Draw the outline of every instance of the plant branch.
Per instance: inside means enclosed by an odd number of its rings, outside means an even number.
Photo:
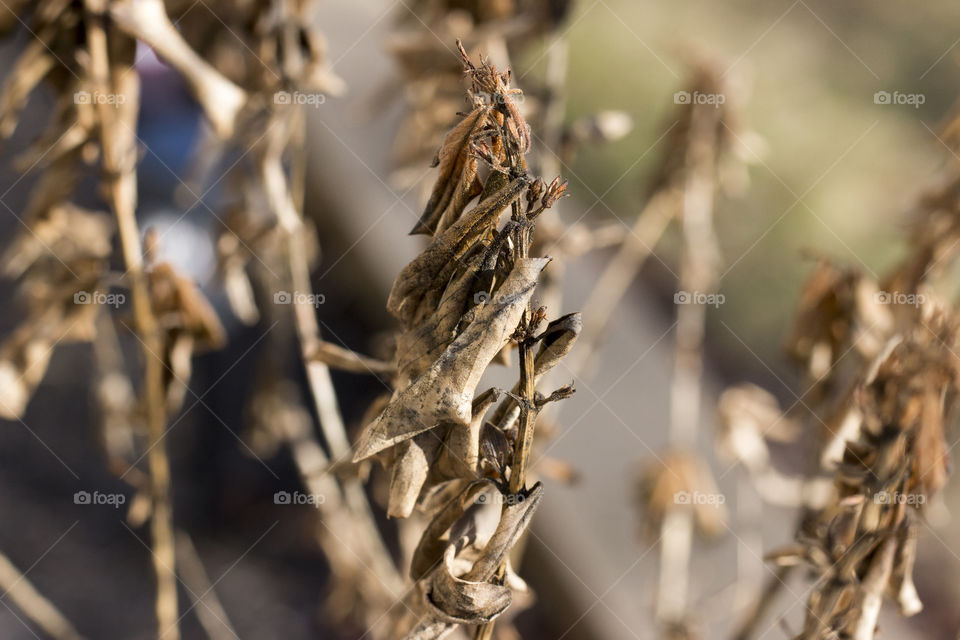
[[[105,0],[86,0],[88,42],[93,80],[100,92],[121,94],[126,99],[117,107],[104,101],[97,104],[100,126],[103,172],[110,204],[116,216],[119,236],[131,291],[135,327],[141,338],[144,363],[144,392],[149,436],[148,462],[152,503],[151,532],[153,563],[157,581],[156,614],[160,635],[171,640],[179,639],[174,537],[172,521],[170,466],[163,440],[167,419],[164,398],[164,364],[160,356],[163,350],[157,322],[152,310],[143,262],[140,234],[135,216],[136,202],[136,125],[138,106],[139,80],[137,74],[114,72],[109,61],[107,35],[104,25]]]
[[[0,590],[33,622],[48,636],[57,640],[82,640],[82,636],[49,600],[36,590],[24,574],[20,572],[4,554],[0,553]]]

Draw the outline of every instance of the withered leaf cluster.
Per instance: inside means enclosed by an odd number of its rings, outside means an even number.
[[[409,633],[411,638],[437,638],[458,624],[483,624],[498,616],[511,602],[511,587],[521,583],[506,568],[508,552],[527,525],[540,499],[542,488],[524,489],[516,455],[525,448],[514,407],[520,406],[529,426],[543,403],[565,397],[573,391],[565,388],[547,396],[524,393],[571,349],[579,329],[579,315],[564,316],[539,331],[546,312],[531,305],[538,278],[550,259],[529,256],[535,219],[564,195],[566,184],[554,179],[549,185],[529,175],[523,155],[530,146],[529,128],[513,100],[519,91],[510,87],[510,72],[500,72],[486,61],[475,67],[461,45],[462,64],[470,82],[471,111],[448,133],[436,157],[437,179],[421,218],[412,232],[431,236],[427,248],[402,270],[392,288],[386,307],[399,321],[394,392],[380,412],[365,427],[355,447],[355,462],[375,456],[391,471],[387,515],[407,518],[419,504],[432,518],[414,556],[410,577],[417,581],[425,616]],[[515,344],[530,355],[529,366],[512,392],[492,388],[476,393],[486,369]],[[478,536],[482,515],[493,511],[497,523],[487,537]],[[511,479],[521,488],[511,491],[507,484]],[[487,415],[498,401],[500,406],[489,419]]]
[[[3,30],[26,25],[33,36],[22,49],[0,95],[0,135],[6,141],[17,129],[23,108],[43,84],[53,89],[57,98],[44,132],[14,162],[23,172],[39,174],[24,212],[14,212],[22,227],[3,253],[3,275],[17,279],[26,304],[26,319],[0,350],[0,373],[4,380],[0,400],[4,417],[19,417],[46,369],[46,363],[55,346],[71,340],[94,340],[96,319],[105,309],[105,300],[119,308],[125,298],[125,274],[111,274],[109,268],[113,250],[114,222],[109,212],[83,208],[74,202],[80,195],[83,179],[104,165],[104,196],[111,189],[123,194],[124,201],[135,205],[136,128],[139,105],[139,78],[135,63],[136,41],[163,29],[163,3],[88,2],[84,3],[51,0],[11,8]],[[219,322],[194,286],[167,265],[162,269],[166,279],[176,282],[181,294],[165,302],[169,316],[185,319],[204,314],[209,347],[218,343]],[[108,12],[118,26],[105,37],[110,63],[107,79],[96,69],[89,47],[91,25],[107,18]],[[182,339],[197,327],[182,327],[178,361],[188,360],[191,350]]]
[[[789,566],[803,561],[813,566],[820,577],[809,598],[806,620],[797,640],[816,640],[845,637],[868,640],[874,637],[882,604],[887,597],[897,602],[903,616],[913,615],[923,608],[913,582],[913,569],[924,509],[946,483],[949,470],[948,432],[956,413],[960,376],[960,362],[957,357],[959,318],[954,307],[938,295],[935,278],[952,264],[958,229],[958,193],[955,179],[919,202],[909,255],[879,282],[853,268],[841,268],[822,258],[803,289],[796,323],[787,351],[802,367],[813,386],[808,401],[814,406],[819,446],[820,470],[834,475],[834,494],[821,505],[809,504],[794,545],[770,555],[778,564]]]
[[[836,471],[837,501],[822,513],[815,528],[800,533],[799,546],[774,555],[781,564],[804,558],[818,568],[823,576],[810,597],[808,615],[800,638],[815,640],[831,637],[872,637],[883,597],[888,596],[897,602],[903,615],[913,615],[923,608],[912,580],[916,543],[923,507],[945,483],[949,464],[944,432],[947,419],[954,414],[960,374],[956,359],[946,344],[956,345],[956,323],[940,317],[938,335],[932,335],[921,328],[878,357],[855,397],[855,407],[861,419],[858,436],[848,441]]]
[[[0,136],[6,141],[16,130],[22,111],[35,91],[46,83],[58,97],[45,132],[14,161],[20,170],[40,174],[26,209],[17,215],[23,228],[3,253],[4,276],[21,279],[21,290],[28,293],[28,319],[0,351],[0,373],[7,379],[0,409],[6,417],[20,416],[33,389],[44,374],[46,361],[55,343],[94,336],[91,321],[99,305],[74,303],[114,285],[124,286],[122,279],[109,279],[108,264],[113,252],[111,214],[83,208],[73,202],[82,179],[97,168],[102,155],[100,130],[109,129],[111,164],[121,166],[123,189],[129,189],[136,162],[136,131],[139,102],[138,40],[153,49],[162,62],[174,68],[191,88],[216,133],[225,138],[245,129],[236,124],[262,120],[264,113],[277,113],[275,93],[284,89],[336,93],[343,83],[327,69],[325,43],[313,22],[317,2],[296,2],[283,11],[274,3],[211,2],[195,12],[191,3],[123,0],[80,2],[45,0],[35,3],[12,3],[4,8],[0,27],[5,33],[26,26],[32,35],[18,56],[0,94]],[[219,245],[226,287],[238,316],[251,322],[256,317],[244,268],[252,258],[252,246],[262,245],[270,226],[247,207],[231,218]],[[89,25],[101,19],[111,27],[107,31],[109,78],[97,77],[88,46]],[[257,154],[265,168],[257,173],[268,177],[290,135],[289,130],[273,126]],[[151,283],[178,282],[184,292],[183,280],[167,265],[151,278]],[[192,307],[179,310],[181,319],[209,312],[209,306],[196,295]],[[265,187],[258,202],[260,211],[282,197]],[[214,347],[219,341],[202,339],[198,342]],[[206,322],[214,337],[214,318]]]
[[[394,86],[384,88],[396,95],[402,95],[408,110],[394,142],[394,155],[398,167],[394,180],[401,184],[413,184],[422,177],[424,161],[428,160],[455,122],[455,114],[463,105],[460,66],[449,53],[449,42],[460,38],[469,52],[485,51],[504,64],[509,54],[517,54],[558,28],[569,11],[570,0],[417,0],[399,12],[396,26],[387,41],[387,47],[400,69],[401,77]],[[525,111],[538,111],[542,101],[529,93],[523,97]],[[489,94],[485,100],[491,105],[495,95]]]

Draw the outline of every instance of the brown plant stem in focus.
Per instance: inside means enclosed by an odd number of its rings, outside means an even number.
[[[509,481],[509,492],[516,496],[524,489],[528,463],[534,437],[534,429],[537,411],[535,401],[535,380],[533,346],[530,335],[523,335],[518,343],[519,355],[520,379],[519,387],[521,396],[517,438],[513,455],[514,464]],[[529,245],[532,234],[529,229],[521,225],[516,236],[519,256],[527,257],[529,253]],[[495,620],[478,627],[475,636],[475,640],[490,640],[493,636]],[[522,317],[520,331],[528,333],[533,315],[529,304]],[[506,570],[506,560],[498,570],[498,576],[502,579]],[[518,204],[514,203],[514,220],[521,216]],[[533,223],[524,221],[527,226]]]

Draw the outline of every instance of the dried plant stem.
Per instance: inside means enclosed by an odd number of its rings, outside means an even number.
[[[81,640],[82,636],[51,602],[38,592],[26,577],[13,564],[4,554],[0,553],[0,590],[11,599],[18,608],[48,636],[57,640]]]
[[[235,640],[240,637],[230,623],[229,618],[218,597],[189,534],[184,531],[178,531],[176,535],[176,548],[179,571],[186,586],[195,597],[194,608],[198,619],[210,640]]]
[[[763,505],[761,501],[748,499],[753,486],[747,473],[740,473],[737,477],[737,523],[742,533],[739,537],[737,549],[737,581],[735,589],[733,610],[738,613],[750,605],[757,592],[757,587],[762,581],[764,566],[756,562],[758,555],[762,554],[763,541],[762,528]]]
[[[679,287],[691,296],[712,291],[714,284],[713,270],[718,253],[712,222],[713,212],[716,141],[712,119],[701,109],[694,108],[691,115],[690,145],[685,158],[687,169],[683,192],[682,217],[683,246]],[[678,451],[695,449],[701,408],[702,358],[706,306],[691,298],[688,304],[677,304],[676,339],[670,397],[670,442]],[[694,514],[692,509],[672,510],[662,525],[662,547],[657,610],[657,618],[662,622],[673,622],[683,619],[688,597],[688,575],[693,536]]]
[[[529,459],[534,437],[534,430],[537,413],[535,390],[536,381],[534,363],[533,342],[530,335],[523,335],[518,343],[520,375],[519,387],[521,398],[519,413],[517,437],[513,454],[513,464],[509,481],[509,490],[511,494],[517,494],[524,490]],[[528,257],[531,234],[529,227],[521,226],[516,236],[518,255],[522,257]],[[475,640],[490,640],[493,636],[495,620],[478,627]],[[523,313],[520,329],[525,333],[534,317],[529,304]],[[502,578],[506,571],[506,558],[496,573]],[[514,202],[514,220],[519,217],[519,206]]]
[[[639,215],[630,233],[625,236],[616,254],[596,282],[583,308],[594,310],[585,318],[580,340],[580,348],[568,357],[568,366],[576,373],[588,365],[588,359],[619,303],[669,224],[673,211],[666,201],[669,194],[659,190],[651,198]]]
[[[781,566],[776,568],[774,574],[768,579],[758,597],[753,604],[748,614],[732,636],[733,640],[749,640],[754,634],[759,624],[765,617],[785,584],[788,577],[793,572],[794,566]]]
[[[861,616],[852,635],[853,640],[873,640],[877,626],[884,594],[893,569],[894,558],[897,551],[898,541],[894,535],[886,539],[881,547],[877,550],[865,577],[862,582],[862,593],[858,596],[862,598],[861,609]]]
[[[534,363],[533,348],[529,340],[523,340],[520,345],[520,353],[519,357],[521,374],[520,386],[523,402],[520,407],[517,442],[514,454],[515,458],[515,465],[510,478],[510,492],[516,494],[524,488],[529,457],[534,435],[534,424],[536,420]],[[524,318],[525,322],[529,321],[530,313],[528,308]]]
[[[534,359],[532,346],[528,340],[522,340],[519,346],[519,355],[521,375],[520,386],[523,402],[520,407],[517,441],[514,453],[515,466],[511,471],[509,489],[511,494],[517,494],[524,488],[526,472],[533,441],[536,412],[534,403],[535,399]],[[493,636],[495,620],[479,626],[475,635],[475,640],[490,640]],[[524,324],[530,320],[529,308],[524,314]],[[504,563],[500,568],[498,573],[502,578],[506,568]]]
[[[148,460],[152,505],[151,529],[153,564],[157,580],[156,615],[160,635],[171,640],[179,639],[174,539],[170,498],[170,466],[163,440],[166,423],[161,336],[152,310],[144,271],[140,234],[135,216],[136,200],[136,143],[135,132],[139,81],[135,73],[112,72],[108,56],[107,39],[104,23],[105,0],[86,0],[88,43],[91,59],[91,75],[103,93],[122,93],[126,99],[121,109],[104,102],[97,105],[100,122],[103,173],[111,206],[117,218],[118,231],[131,291],[135,327],[141,338],[145,372],[143,392],[145,399],[149,436]]]
[[[706,305],[692,303],[678,305],[674,372],[671,393],[671,441],[676,446],[693,446],[695,442],[701,402],[702,348],[704,333]],[[680,282],[681,288],[690,293],[696,292],[703,293],[712,290],[710,254],[715,252],[713,248],[713,233],[710,219],[712,215],[712,185],[697,185],[685,194],[684,218],[683,223],[686,240],[684,263],[681,269]],[[705,197],[694,193],[702,188],[707,190]],[[708,176],[690,181],[696,183]]]
[[[328,365],[312,357],[323,344],[313,306],[302,299],[293,304],[295,323],[310,389],[324,438],[330,450],[330,456],[336,464],[350,458],[352,450],[340,412]],[[304,292],[311,290],[309,265],[302,232],[303,224],[301,215],[305,184],[305,153],[300,151],[293,162],[293,191],[283,188],[268,189],[268,194],[283,203],[277,205],[278,211],[286,211],[288,215],[280,218],[287,234],[290,277],[293,290]],[[343,493],[356,525],[353,536],[358,536],[365,549],[370,568],[380,577],[391,594],[398,593],[404,582],[391,558],[377,526],[361,483],[358,478],[347,478],[341,482]],[[302,113],[297,112],[293,134],[296,147],[302,150],[305,136],[305,121]],[[275,167],[265,167],[264,173],[273,176],[273,184],[285,184],[285,179],[278,159]],[[304,479],[309,478],[311,474],[301,468]],[[317,447],[312,458],[323,451]],[[271,180],[264,180],[270,186]]]
[[[663,622],[674,621],[682,618],[686,608],[690,558],[692,546],[694,526],[693,517],[685,510],[672,509],[667,511],[661,529],[661,567],[660,571],[656,614],[658,619]]]
[[[334,368],[355,373],[379,375],[391,375],[396,373],[396,366],[392,363],[365,356],[351,350],[329,342],[321,340],[314,345],[314,350],[309,356],[311,360],[318,360]]]

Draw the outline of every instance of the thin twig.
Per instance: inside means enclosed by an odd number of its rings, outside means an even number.
[[[140,235],[135,216],[136,200],[136,180],[135,165],[137,154],[135,133],[139,80],[137,74],[111,73],[104,20],[105,0],[86,0],[88,44],[91,58],[91,76],[101,92],[124,94],[125,100],[119,108],[105,102],[97,103],[100,120],[103,171],[110,202],[117,219],[118,231],[131,291],[135,327],[141,338],[144,363],[144,392],[150,442],[148,452],[152,506],[151,528],[153,565],[157,580],[156,615],[160,635],[171,640],[179,639],[174,540],[170,499],[170,466],[163,440],[167,420],[163,387],[164,365],[160,355],[163,351],[157,323],[152,310],[144,269]],[[125,85],[112,87],[111,78],[119,78]]]
[[[4,554],[0,553],[0,592],[9,597],[18,608],[47,635],[57,640],[82,640],[82,636],[49,600],[39,593],[24,574],[20,572]]]
[[[351,350],[320,339],[314,345],[314,349],[307,359],[313,361],[320,361],[333,368],[356,373],[377,375],[378,374],[391,375],[396,373],[396,366],[392,363],[362,355]]]
[[[795,566],[779,566],[767,581],[743,622],[739,625],[731,640],[751,640],[759,624],[764,618],[785,585],[788,578]]]
[[[231,623],[227,614],[215,591],[215,585],[211,583],[202,561],[189,534],[181,529],[176,536],[176,548],[179,571],[184,583],[195,598],[194,607],[197,617],[208,637],[212,640],[238,640],[239,636]]]
[[[713,225],[714,171],[717,153],[714,114],[694,105],[691,112],[689,146],[685,155],[686,173],[683,188],[682,220],[683,242],[679,287],[691,298],[677,305],[676,338],[670,396],[670,442],[677,450],[691,450],[695,448],[701,408],[703,347],[706,306],[693,297],[713,291],[715,262],[718,253]],[[663,543],[657,604],[657,619],[664,624],[683,620],[688,598],[688,577],[694,525],[694,511],[690,509],[669,510],[662,527]]]
[[[595,351],[594,347],[601,336],[630,285],[666,229],[673,216],[673,208],[668,205],[669,194],[659,190],[652,197],[638,216],[631,231],[625,235],[618,250],[596,282],[583,308],[591,311],[585,319],[579,347],[569,358],[567,365],[574,373],[578,373],[588,366],[590,357]]]
[[[517,436],[513,456],[513,463],[509,480],[509,490],[511,494],[519,494],[525,486],[527,468],[534,437],[534,428],[537,415],[535,392],[535,383],[533,341],[530,330],[534,315],[529,303],[523,314],[519,330],[522,335],[519,341],[519,357],[520,377],[519,386],[521,397]],[[532,223],[524,222],[518,228],[516,235],[517,256],[523,258],[527,257],[532,236]],[[474,640],[488,640],[492,639],[495,624],[495,620],[477,627]],[[513,202],[513,217],[516,222],[523,216],[518,202]],[[497,571],[502,580],[506,570],[506,559]]]
[[[301,296],[294,304],[294,318],[309,386],[324,438],[330,450],[330,457],[335,464],[350,458],[352,450],[340,412],[328,365],[313,357],[322,341],[314,307]],[[302,232],[303,226],[301,210],[305,185],[304,175],[306,158],[304,151],[305,121],[301,110],[296,110],[293,135],[294,146],[298,151],[294,161],[293,176],[298,191],[292,192],[286,186],[286,179],[277,157],[275,163],[268,154],[263,167],[269,194],[280,214],[280,220],[287,234],[289,267],[293,291],[307,292],[311,289],[309,265]],[[401,588],[403,581],[391,558],[374,519],[365,493],[359,479],[350,477],[341,481],[343,495],[356,523],[354,534],[360,536],[373,570],[384,582],[389,592],[394,593]],[[301,472],[306,478],[311,474]]]

